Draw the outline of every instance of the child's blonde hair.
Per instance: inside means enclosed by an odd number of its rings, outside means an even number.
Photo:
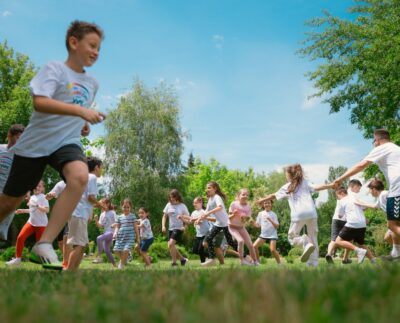
[[[244,192],[247,192],[249,195],[249,190],[246,188],[241,188],[236,194],[236,195],[235,199],[238,200],[239,200],[240,195]]]

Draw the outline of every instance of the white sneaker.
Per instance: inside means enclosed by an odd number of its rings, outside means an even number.
[[[201,265],[206,267],[209,266],[215,266],[216,264],[216,263],[215,259],[209,259],[207,260],[203,263]]]
[[[92,261],[92,263],[97,264],[104,262],[102,261],[104,260],[100,257],[98,257]]]
[[[121,261],[120,261],[118,265],[118,269],[124,269],[124,266]]]
[[[260,262],[256,261],[255,263],[254,261],[254,266],[260,266]]]
[[[361,264],[364,260],[367,253],[367,251],[368,250],[359,248],[356,252],[358,261],[358,264]]]
[[[13,267],[18,267],[20,266],[22,261],[21,258],[13,258],[13,259],[5,263],[7,267],[8,266]]]
[[[255,264],[252,262],[250,262],[245,259],[244,259],[242,260],[241,261],[241,265],[246,266],[252,266]]]
[[[313,252],[315,250],[315,246],[311,243],[307,243],[304,248],[303,254],[302,254],[300,259],[302,263],[303,262],[307,262],[310,256]]]
[[[43,268],[50,269],[62,270],[62,263],[58,260],[58,256],[55,252],[51,243],[36,243],[32,249],[31,252],[30,257],[30,261],[37,263],[42,263],[43,267]]]
[[[250,255],[246,255],[246,257],[244,259],[249,262],[253,262],[253,260]]]

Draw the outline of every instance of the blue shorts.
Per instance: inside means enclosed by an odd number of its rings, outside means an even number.
[[[140,245],[140,250],[144,252],[147,252],[150,247],[154,241],[154,238],[153,237],[151,238],[141,240]]]
[[[387,211],[386,209],[387,216],[387,220],[392,221],[400,221],[400,196],[396,196],[398,197],[389,197],[387,200]]]

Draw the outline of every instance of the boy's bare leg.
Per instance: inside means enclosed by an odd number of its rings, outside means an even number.
[[[84,252],[84,247],[82,246],[74,246],[70,253],[68,263],[68,265],[67,269],[70,270],[74,270],[78,269],[79,266]]]
[[[53,208],[49,222],[39,242],[45,242],[52,243],[58,234],[63,228],[66,222],[67,222],[75,208],[81,198],[87,184],[88,178],[88,169],[87,164],[81,161],[73,161],[66,164],[63,169],[63,173],[67,184],[64,190],[60,195]]]
[[[25,196],[26,195],[19,197],[14,197],[0,193],[0,223],[7,216],[12,212],[16,210],[23,200]]]

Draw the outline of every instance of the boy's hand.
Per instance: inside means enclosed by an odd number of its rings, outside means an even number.
[[[81,136],[84,136],[85,137],[89,135],[90,133],[90,127],[88,123],[86,121],[85,124],[81,130]]]
[[[45,197],[47,200],[51,200],[56,197],[56,194],[52,192],[48,192],[50,193],[47,193]]]
[[[92,124],[95,124],[101,122],[105,119],[106,115],[103,113],[99,112],[95,110],[83,108],[82,115],[81,117],[86,121]]]

